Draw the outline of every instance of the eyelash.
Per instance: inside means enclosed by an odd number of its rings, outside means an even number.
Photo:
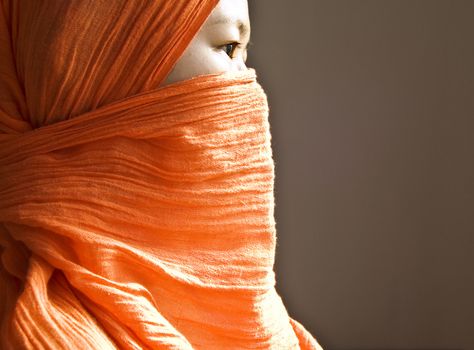
[[[230,42],[232,43],[228,43],[223,46],[223,51],[231,58],[232,58],[236,48],[240,46],[241,44],[238,42]],[[229,50],[229,46],[230,48],[230,53]]]
[[[231,58],[234,58],[232,57],[236,49],[237,48],[241,46],[242,44],[238,42],[232,42],[222,46],[223,51]],[[246,46],[245,48],[246,52],[252,44],[250,41]],[[229,46],[231,47],[229,53],[228,50]]]

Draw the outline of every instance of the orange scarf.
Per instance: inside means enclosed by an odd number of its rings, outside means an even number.
[[[254,70],[203,76],[156,89],[214,6],[216,1],[157,1],[139,8],[135,2],[124,2],[117,14],[117,21],[112,25],[97,22],[110,6],[105,1],[92,13],[86,1],[38,6],[27,9],[4,6],[2,13],[10,27],[1,29],[2,47],[10,37],[12,50],[1,53],[2,71],[9,63],[20,62],[1,83],[0,89],[9,95],[2,95],[0,151],[0,238],[2,261],[0,275],[1,349],[234,349],[251,348],[274,349],[319,349],[317,342],[299,323],[290,318],[275,288],[274,272],[275,234],[273,185],[274,173],[266,96],[256,80]],[[129,68],[124,62],[138,61],[135,51],[158,53],[160,69],[156,72],[145,64],[155,55],[144,55],[136,65],[150,69],[141,75],[134,65]],[[113,38],[94,45],[93,51],[78,50],[82,41],[92,42],[87,32],[75,38],[73,34],[80,32],[78,22],[95,33],[94,38]],[[30,53],[42,62],[54,59],[59,64],[52,68],[52,75],[34,70],[35,62],[18,53]],[[43,31],[52,34],[55,52],[44,51],[44,42],[23,41]],[[53,11],[49,6],[57,6],[55,16],[31,22],[33,15]],[[151,48],[142,40],[151,42],[154,30],[161,31],[160,43]],[[139,29],[126,25],[132,18],[140,24]],[[35,89],[51,82],[51,92]],[[83,80],[79,79],[83,63],[87,68]],[[75,43],[63,40],[67,33]]]

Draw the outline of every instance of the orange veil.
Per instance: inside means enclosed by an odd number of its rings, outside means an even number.
[[[274,264],[275,234],[273,185],[274,173],[266,97],[252,70],[203,76],[158,88],[218,1],[135,1],[117,0],[43,1],[0,0],[0,309],[1,321],[0,349],[321,349],[314,338],[296,321],[290,318],[275,288]]]

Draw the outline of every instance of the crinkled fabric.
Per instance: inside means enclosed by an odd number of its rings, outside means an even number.
[[[274,174],[267,100],[253,70],[202,76],[163,87],[158,87],[212,10],[216,1],[2,1],[0,11],[0,242],[1,256],[0,275],[1,349],[321,349],[312,335],[289,315],[275,288],[274,262],[276,237],[274,215]]]

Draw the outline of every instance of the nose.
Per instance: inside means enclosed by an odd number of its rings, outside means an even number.
[[[241,57],[240,59],[234,60],[234,70],[239,71],[243,71],[248,69],[243,59]]]

